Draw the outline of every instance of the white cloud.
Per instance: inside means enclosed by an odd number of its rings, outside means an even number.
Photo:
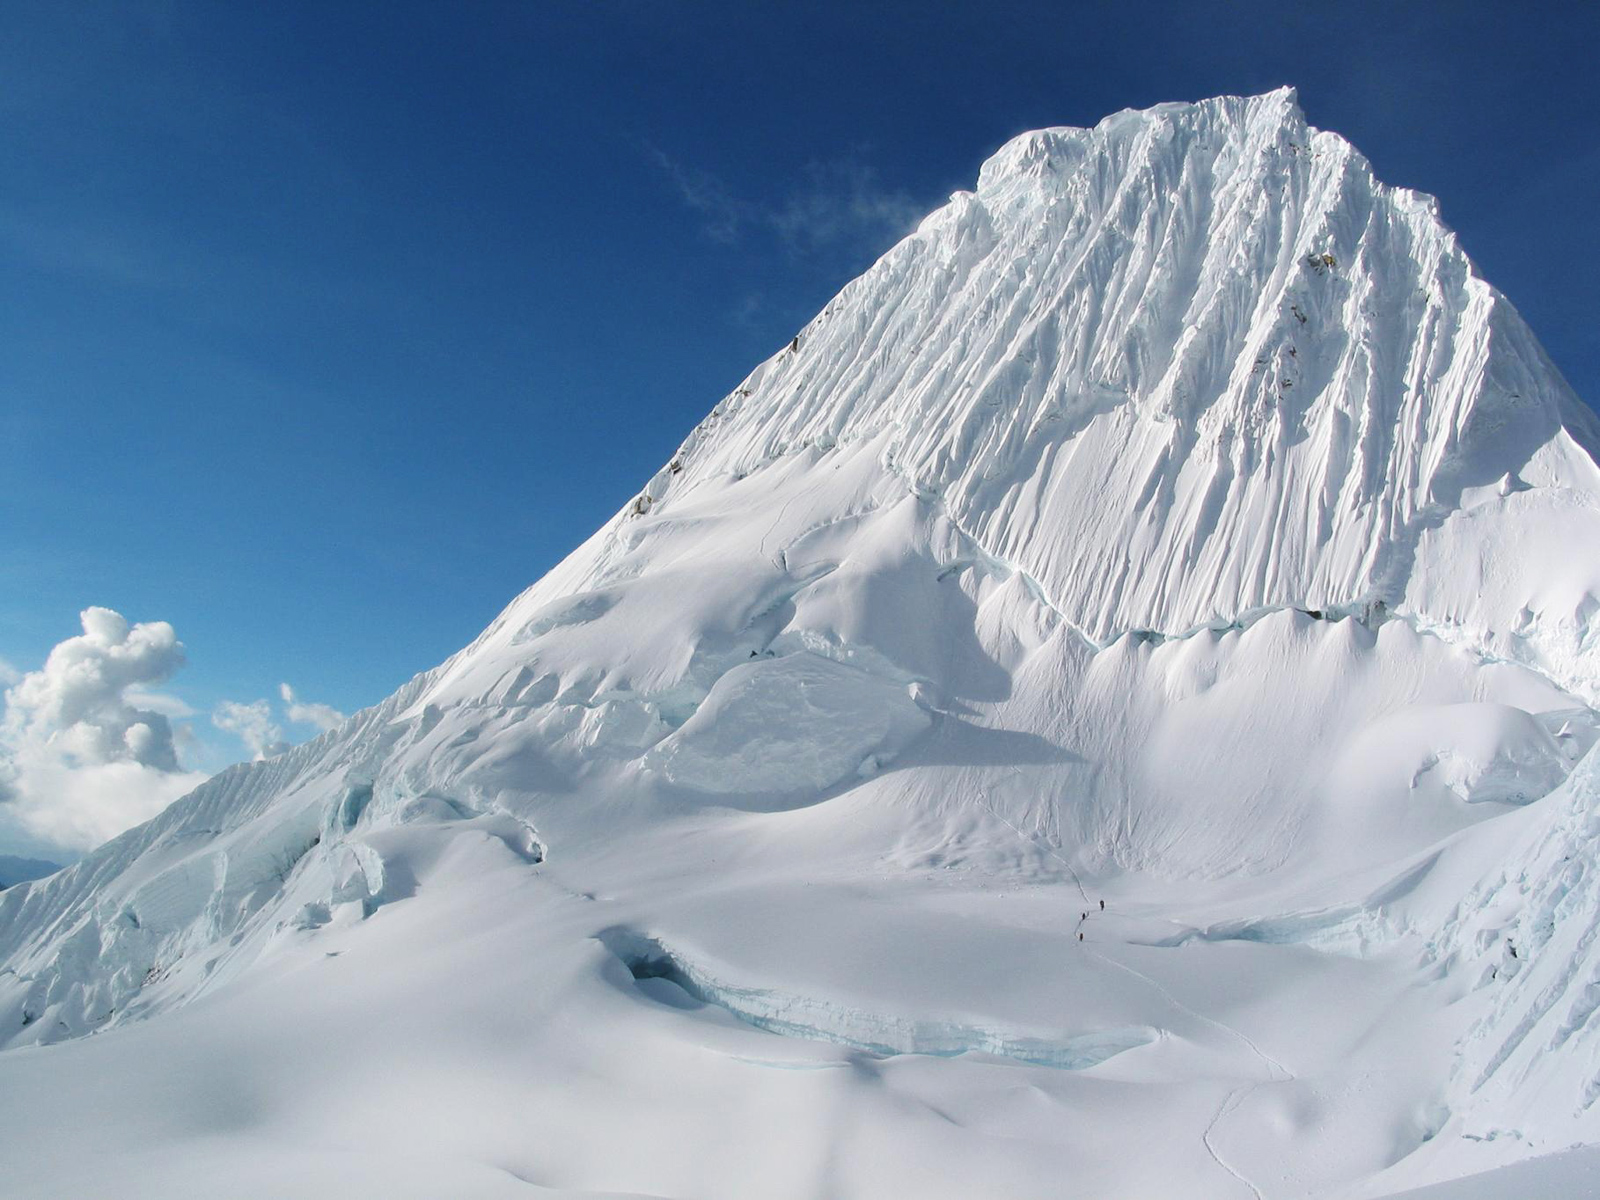
[[[269,703],[265,700],[258,700],[248,704],[225,700],[218,704],[212,715],[212,722],[218,728],[236,735],[242,740],[256,761],[274,757],[290,748],[289,743],[284,740],[281,727],[273,720]]]
[[[169,715],[179,710],[181,703],[150,691],[184,664],[184,651],[167,622],[130,623],[114,610],[92,606],[81,614],[83,633],[57,644],[41,669],[17,676],[5,693],[6,707],[0,726],[0,797],[10,818],[25,830],[67,849],[87,849],[150,817],[205,779],[205,774],[181,768]]]
[[[165,771],[178,769],[169,723],[163,714],[135,707],[124,694],[131,688],[162,682],[184,663],[183,649],[166,621],[132,625],[111,609],[92,607],[80,614],[84,633],[61,642],[50,653],[43,669],[28,673],[8,690],[5,726],[9,741],[50,741],[72,759],[85,765],[130,760]]]
[[[288,720],[294,723],[315,725],[320,732],[325,732],[343,723],[347,718],[345,714],[326,704],[299,700],[289,683],[281,683],[280,694],[285,705]]]
[[[30,840],[30,846],[69,852],[87,850],[156,814],[208,777],[183,766],[178,750],[203,751],[185,719],[196,715],[182,700],[157,689],[185,664],[183,647],[168,622],[131,623],[112,609],[91,606],[81,614],[83,632],[54,646],[41,670],[22,673],[0,660],[0,687],[4,687],[5,708],[0,720],[0,832]],[[287,683],[280,685],[281,713],[266,698],[249,703],[222,701],[211,714],[212,725],[239,738],[254,760],[270,758],[290,748],[284,724],[330,730],[346,718],[330,705],[301,699]]]
[[[159,814],[171,803],[206,780],[205,772],[165,772],[131,761],[72,766],[61,757],[33,748],[22,751],[9,761],[9,779],[0,779],[0,789],[8,792],[7,806],[23,830],[67,851],[86,851]]]

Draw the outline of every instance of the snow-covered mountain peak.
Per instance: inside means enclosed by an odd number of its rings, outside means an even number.
[[[1511,306],[1476,274],[1430,198],[1384,186],[1348,142],[1311,128],[1286,90],[1115,114],[1094,127],[1025,133],[722,399],[634,499],[453,658],[311,744],[228,772],[63,872],[0,893],[0,1045],[83,1041],[22,1056],[5,1123],[37,1160],[90,1162],[80,1194],[99,1194],[119,1153],[62,1154],[63,1129],[101,1129],[82,1098],[146,1091],[150,1068],[210,1044],[211,1081],[150,1100],[164,1128],[191,1129],[196,1096],[260,1096],[228,1117],[279,1157],[320,1112],[315,1142],[342,1156],[388,1128],[396,1140],[360,1159],[366,1188],[428,1145],[450,1173],[483,1161],[501,1177],[664,1196],[846,1195],[1057,1196],[1066,1177],[1086,1196],[1384,1195],[1407,1163],[1447,1175],[1488,1143],[1594,1135],[1592,1069],[1541,1050],[1594,1053],[1597,881],[1589,879],[1600,706],[1600,482],[1593,424]],[[372,1063],[405,1063],[400,1086],[370,1087]],[[150,1172],[149,1195],[184,1192],[178,1175]],[[492,1194],[409,1182],[413,1194]],[[268,1169],[228,1151],[247,1183]]]
[[[1192,103],[1165,103],[1145,110],[1129,109],[1107,116],[1093,128],[1060,126],[1026,132],[1011,139],[981,165],[976,194],[1003,207],[1005,200],[1028,188],[1030,181],[1058,180],[1084,157],[1101,152],[1126,157],[1138,141],[1169,144],[1183,136],[1214,140],[1249,140],[1260,145],[1300,145],[1308,140],[1307,124],[1294,89],[1286,86],[1264,94],[1248,97],[1219,97]]]
[[[1594,490],[1593,424],[1509,304],[1478,277],[1429,197],[1385,186],[1344,139],[1308,128],[1291,89],[1120,113],[1089,129],[1050,129],[1015,137],[985,163],[976,191],[953,196],[721,402],[633,506],[660,520],[699,485],[748,475],[798,452],[869,456],[943,511],[991,555],[1028,573],[1060,611],[1101,642],[1128,630],[1177,631],[1275,606],[1346,610],[1376,602],[1467,625],[1478,642],[1528,601],[1468,617],[1408,594],[1425,540],[1468,500],[1490,486]]]

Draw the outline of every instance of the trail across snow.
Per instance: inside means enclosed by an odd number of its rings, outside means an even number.
[[[1209,1025],[1241,1043],[1268,1071],[1268,1080],[1245,1083],[1229,1091],[1201,1135],[1206,1151],[1214,1162],[1247,1189],[1258,1200],[1262,1200],[1262,1191],[1227,1160],[1216,1147],[1213,1136],[1219,1124],[1252,1092],[1264,1082],[1278,1082],[1295,1079],[1292,1072],[1266,1053],[1250,1038],[1238,1029],[1196,1012],[1180,1001],[1155,980],[1085,944],[1084,951],[1107,966],[1130,974],[1155,991],[1168,1006],[1197,1022]],[[980,789],[977,793],[980,802],[987,811],[1024,841],[1035,842],[1067,871],[1085,907],[1074,932],[1078,932],[1094,917],[1103,913],[1103,901],[1092,901],[1073,865],[1044,839],[1023,832],[993,808],[985,792]]]

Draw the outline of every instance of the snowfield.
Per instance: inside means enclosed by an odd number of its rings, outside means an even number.
[[[718,404],[638,497],[454,657],[308,746],[227,772],[62,873],[0,892],[0,1194],[23,1196],[889,1198],[1582,1197],[1600,1187],[1600,549],[1600,433],[1508,302],[1477,275],[1428,197],[1383,186],[1348,142],[1309,127],[1288,90],[1117,114],[1095,127],[1024,134]]]

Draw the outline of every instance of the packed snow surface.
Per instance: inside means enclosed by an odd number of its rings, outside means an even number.
[[[1159,108],[1022,136],[724,398],[632,502],[456,656],[311,744],[225,773],[68,869],[0,896],[0,1193],[32,1197],[132,1196],[1205,1197],[1592,1196],[1600,1124],[1600,485],[1594,425],[1507,301],[1477,276],[1430,198],[1383,186],[1348,142],[1307,126],[1291,91]]]

